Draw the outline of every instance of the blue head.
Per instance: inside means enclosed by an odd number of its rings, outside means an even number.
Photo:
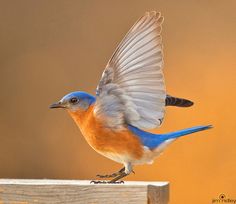
[[[76,111],[80,109],[85,110],[92,104],[96,101],[95,97],[85,92],[77,91],[79,92],[73,92],[66,95],[59,101],[51,105],[50,108],[61,108],[68,109],[72,111]]]

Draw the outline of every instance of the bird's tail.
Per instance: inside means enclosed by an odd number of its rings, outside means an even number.
[[[143,145],[149,147],[150,149],[154,149],[160,145],[165,142],[172,141],[175,139],[185,135],[191,134],[196,132],[206,130],[212,128],[212,126],[211,125],[205,126],[198,126],[185,129],[173,132],[162,134],[156,134],[148,132],[145,131],[133,126],[129,125],[128,127],[133,133],[139,137]]]
[[[200,131],[206,130],[212,128],[212,125],[208,125],[206,126],[198,126],[185,129],[169,133],[163,134],[162,137],[163,135],[163,139],[168,140],[166,139],[176,138],[186,135],[194,133]]]
[[[182,136],[194,133],[200,131],[206,130],[213,127],[210,125],[206,126],[198,126],[185,129],[169,133],[163,134],[161,136],[162,141],[155,145],[155,147],[153,146],[156,152],[159,154],[159,152],[163,151],[166,147],[178,138]]]

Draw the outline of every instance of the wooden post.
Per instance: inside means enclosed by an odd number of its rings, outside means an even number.
[[[25,179],[0,179],[0,204],[30,204],[34,203],[39,204],[52,204],[56,203],[67,204],[167,204],[169,199],[169,186],[168,182],[137,182],[127,181],[123,184],[90,184],[90,181],[82,180],[53,180],[41,179],[37,180]]]

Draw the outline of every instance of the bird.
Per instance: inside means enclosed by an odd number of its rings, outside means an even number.
[[[130,29],[113,53],[104,70],[101,78],[96,89],[95,96],[86,92],[80,91],[71,92],[63,97],[57,102],[52,104],[49,108],[61,108],[67,110],[70,115],[77,125],[88,144],[98,153],[116,162],[123,164],[123,168],[116,172],[105,175],[96,175],[99,179],[104,178],[109,179],[104,181],[99,180],[93,182],[116,183],[123,182],[122,179],[132,173],[134,166],[144,164],[151,164],[156,157],[160,155],[167,146],[180,137],[212,128],[212,125],[202,125],[162,134],[155,134],[150,131],[161,126],[164,118],[166,106],[185,107],[189,107],[193,105],[193,101],[186,99],[172,96],[167,94],[165,84],[163,70],[164,65],[163,58],[163,46],[161,32],[164,18],[160,12],[150,11],[144,14]]]

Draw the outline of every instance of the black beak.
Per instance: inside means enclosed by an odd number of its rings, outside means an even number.
[[[52,108],[50,109],[55,108],[66,108],[60,103],[62,102],[56,102],[58,103],[54,103],[49,106],[49,108]]]

